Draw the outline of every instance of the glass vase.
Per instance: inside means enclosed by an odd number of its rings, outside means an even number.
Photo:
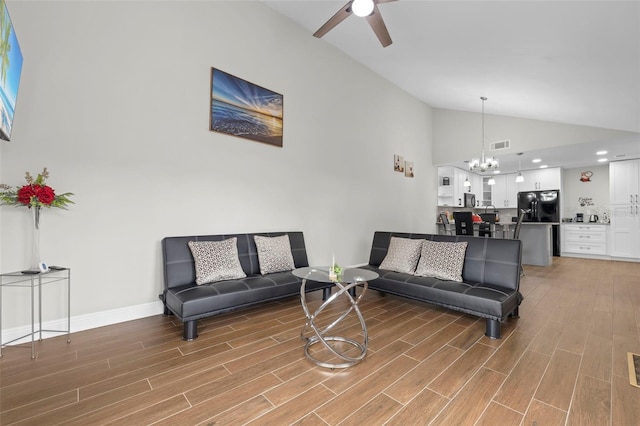
[[[41,206],[34,206],[30,208],[32,214],[33,226],[32,250],[30,263],[29,268],[30,270],[39,271],[40,269],[40,220]]]

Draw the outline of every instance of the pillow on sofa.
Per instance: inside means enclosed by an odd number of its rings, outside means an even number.
[[[413,274],[416,268],[420,255],[422,244],[424,240],[420,239],[414,239],[395,237],[391,237],[389,247],[386,256],[378,268],[382,269],[405,273]]]
[[[260,271],[262,275],[270,273],[294,270],[295,266],[291,250],[289,235],[274,237],[256,236],[253,237],[256,244]]]
[[[243,278],[246,276],[240,264],[238,255],[237,242],[237,238],[233,237],[222,241],[189,241],[188,245],[192,253],[195,262],[196,284],[200,285],[206,283],[224,280]]]
[[[438,242],[425,240],[422,247],[421,257],[414,275],[420,276],[435,277],[441,279],[453,281],[462,282],[462,271],[468,242]]]

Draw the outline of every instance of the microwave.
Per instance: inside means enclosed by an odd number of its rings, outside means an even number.
[[[464,207],[471,208],[476,207],[476,201],[475,194],[468,193],[464,193]]]

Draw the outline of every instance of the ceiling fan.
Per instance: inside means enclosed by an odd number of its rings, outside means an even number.
[[[377,5],[398,0],[351,0],[314,33],[313,36],[320,38],[353,13],[357,16],[366,17],[367,21],[384,48],[393,43],[379,10]]]

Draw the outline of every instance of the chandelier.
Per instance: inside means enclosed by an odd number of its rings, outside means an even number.
[[[485,152],[484,121],[484,102],[488,99],[485,97],[481,97],[482,103],[482,153],[480,159],[476,158],[472,159],[469,163],[469,170],[477,172],[484,172],[488,170],[497,170],[499,166],[499,162],[497,158],[488,156],[489,157],[485,156]]]

